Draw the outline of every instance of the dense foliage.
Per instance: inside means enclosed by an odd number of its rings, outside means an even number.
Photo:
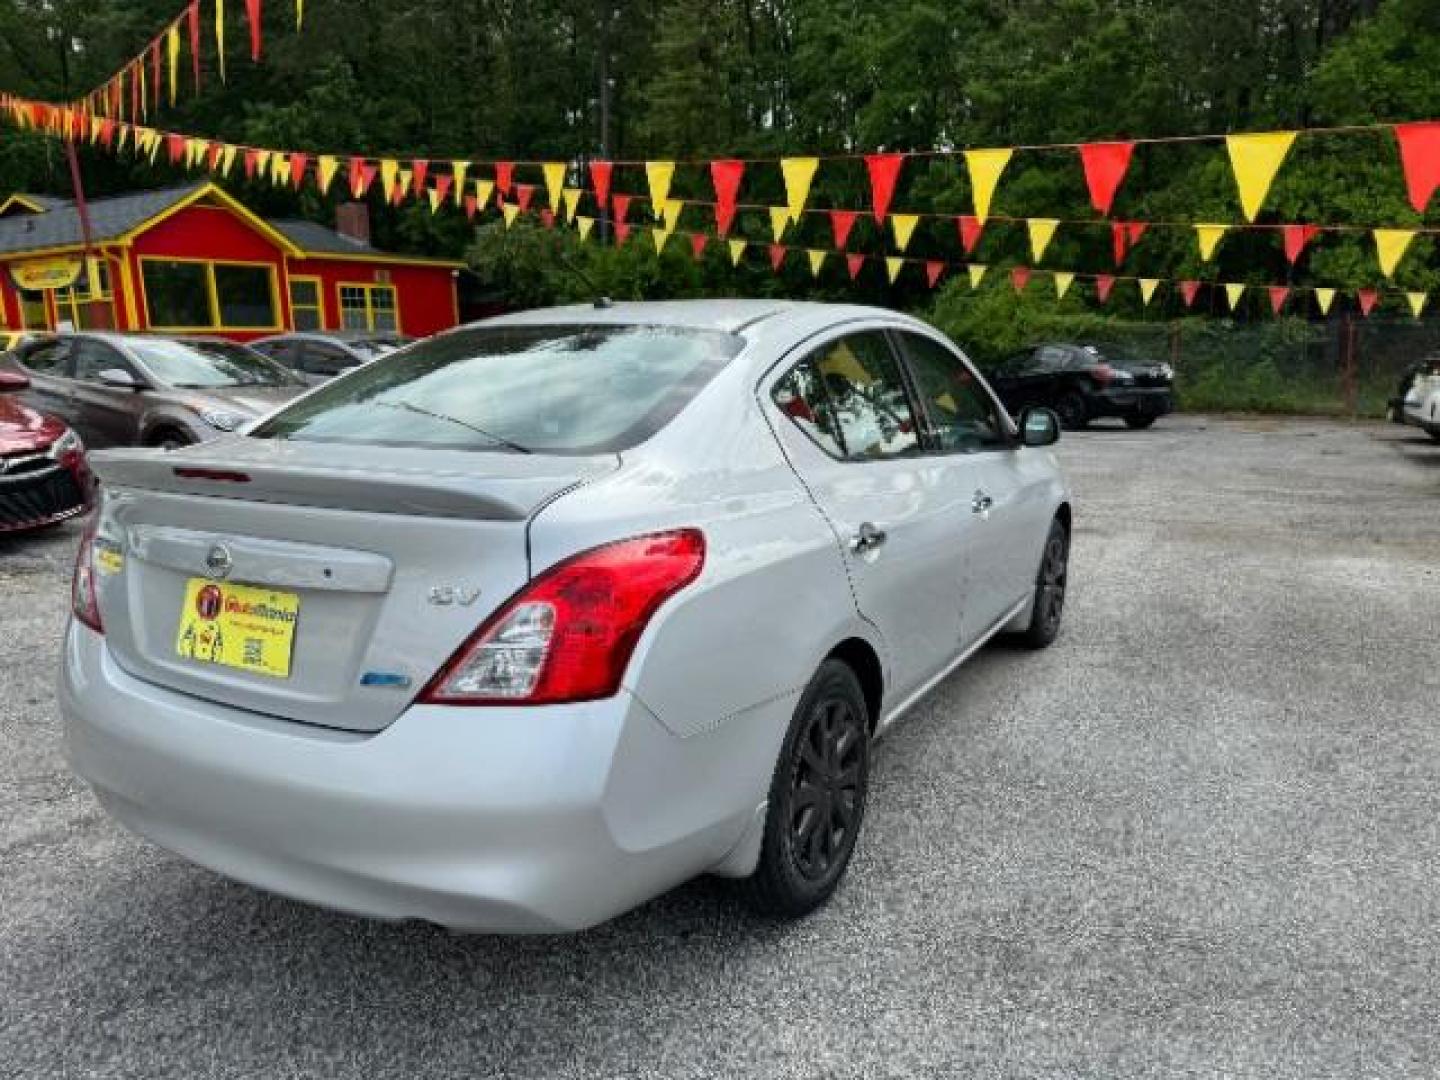
[[[949,148],[1440,118],[1440,6],[1432,0],[1020,0],[529,0],[308,0],[304,32],[294,33],[292,3],[269,0],[264,63],[244,57],[241,3],[230,3],[229,82],[218,83],[206,29],[206,90],[162,115],[161,125],[230,140],[343,153],[552,159],[740,156]],[[933,297],[913,268],[892,288],[875,262],[854,285],[834,259],[816,283],[799,256],[777,277],[758,253],[735,271],[722,247],[697,264],[680,236],[658,260],[646,236],[618,251],[533,229],[469,228],[461,215],[375,208],[378,241],[425,251],[469,251],[483,281],[504,301],[530,304],[601,290],[621,297],[773,292],[933,307],[939,319],[993,355],[1028,336],[1097,318],[1091,297],[1017,301],[1004,283],[1003,266],[1028,259],[1023,227],[992,222],[973,259],[993,265],[987,290],[952,281]],[[176,0],[0,0],[0,87],[49,98],[87,89],[140,47],[178,8]],[[1267,219],[1378,225],[1418,222],[1405,199],[1395,142],[1384,133],[1301,139],[1267,201]],[[1292,273],[1274,235],[1231,234],[1213,265],[1201,266],[1189,230],[1152,229],[1126,263],[1125,273],[1260,283],[1381,284],[1367,235],[1324,235]],[[1238,221],[1239,210],[1222,147],[1206,144],[1141,148],[1114,210],[1119,219]],[[1091,218],[1076,156],[1071,151],[1020,154],[1000,186],[996,214]],[[909,161],[894,207],[962,213],[971,206],[963,168],[950,156]],[[56,146],[0,130],[0,189],[66,190],[69,182]],[[1061,229],[1044,265],[1095,273],[1112,268],[1108,229]],[[168,181],[172,171],[86,152],[87,180],[97,192]],[[811,205],[865,207],[868,190],[860,161],[824,165]],[[300,196],[259,186],[240,194],[266,212],[332,212],[313,191]],[[1440,286],[1432,241],[1424,239],[1406,256],[1396,283],[1415,290]],[[923,222],[909,254],[959,260],[957,236],[944,222]],[[760,164],[748,170],[741,202],[780,202],[779,170]],[[1117,290],[1105,316],[1157,319],[1180,310],[1173,296],[1143,314],[1133,288]],[[681,166],[675,193],[711,197],[703,169]],[[871,220],[860,221],[851,248],[881,253],[886,241]],[[830,247],[828,228],[815,217],[789,243]],[[768,241],[768,221],[742,211],[738,234]],[[617,189],[644,191],[639,169],[618,170]],[[709,229],[708,216],[690,210],[679,228]],[[1252,315],[1267,310],[1255,292]]]

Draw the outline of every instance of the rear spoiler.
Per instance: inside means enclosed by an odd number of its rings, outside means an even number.
[[[449,472],[392,471],[315,465],[262,463],[206,454],[201,446],[178,453],[147,449],[98,450],[90,455],[91,467],[104,486],[197,496],[314,507],[447,518],[522,521],[556,492],[557,477],[500,477]],[[580,477],[572,477],[558,485],[569,488]]]

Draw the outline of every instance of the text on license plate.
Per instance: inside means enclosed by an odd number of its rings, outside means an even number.
[[[300,597],[294,594],[272,589],[193,578],[187,582],[176,638],[176,649],[179,656],[278,678],[289,678]]]

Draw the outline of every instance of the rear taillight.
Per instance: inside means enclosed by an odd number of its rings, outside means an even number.
[[[1090,369],[1090,373],[1093,380],[1097,383],[1103,386],[1108,384],[1116,377],[1116,371],[1108,364],[1102,363],[1096,365]]]
[[[78,549],[72,581],[72,613],[81,623],[98,633],[104,633],[97,599],[95,583],[94,546],[100,512],[96,510],[89,517]]]
[[[699,577],[704,564],[705,541],[699,530],[687,529],[629,539],[584,552],[552,567],[520,591],[474,633],[419,696],[420,703],[454,705],[537,705],[600,699],[615,695],[638,640],[659,605]]]

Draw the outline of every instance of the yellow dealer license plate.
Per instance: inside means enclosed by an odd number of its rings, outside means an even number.
[[[281,679],[289,677],[296,625],[298,621],[299,597],[291,593],[271,589],[193,578],[188,581],[177,633],[176,650],[180,656]]]

